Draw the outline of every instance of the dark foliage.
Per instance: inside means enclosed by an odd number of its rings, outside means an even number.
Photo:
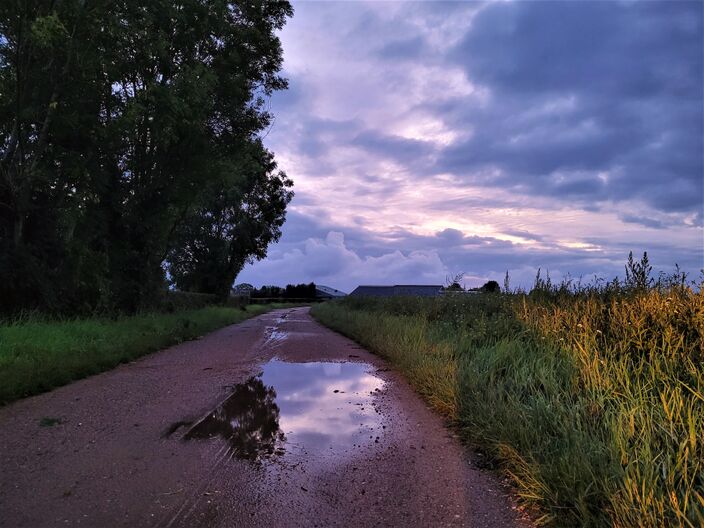
[[[285,437],[279,426],[280,409],[275,401],[276,393],[273,387],[265,385],[259,377],[251,377],[244,383],[237,384],[231,396],[222,404],[195,427],[189,431],[185,438],[209,439],[218,435],[231,446],[231,456],[252,460],[257,460],[270,456],[280,449]]]
[[[277,166],[271,154],[257,141],[250,144],[243,152],[235,170],[224,173],[222,178],[215,178],[203,193],[202,201],[177,228],[174,235],[174,245],[168,256],[168,268],[177,288],[186,291],[196,291],[216,294],[221,301],[227,298],[235,278],[245,264],[265,256],[268,244],[279,239],[285,218],[286,206],[293,196],[290,190],[292,183],[282,171],[276,171]]]
[[[312,282],[308,284],[288,285],[284,288],[276,286],[264,286],[258,289],[254,289],[251,293],[251,298],[270,298],[293,299],[314,299],[316,296],[316,285]]]
[[[101,309],[131,311],[154,306],[166,287],[165,268],[189,290],[223,295],[225,280],[232,280],[244,261],[263,257],[268,243],[278,237],[292,185],[257,138],[271,122],[265,98],[288,85],[280,75],[282,52],[276,32],[293,12],[288,2],[269,1],[185,0],[177,4],[165,0],[29,1],[0,3],[0,312],[37,308],[52,312],[75,313]],[[218,236],[204,236],[217,225],[227,226]],[[202,266],[206,254],[214,269]]]
[[[494,293],[502,291],[497,281],[491,280],[487,282],[479,289],[483,292],[490,293]]]

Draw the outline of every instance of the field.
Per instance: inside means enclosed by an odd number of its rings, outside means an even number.
[[[531,293],[452,295],[435,298],[351,298],[314,307],[312,314],[321,322],[345,334],[385,358],[402,371],[416,390],[460,431],[466,442],[478,449],[510,477],[524,503],[542,523],[555,526],[677,526],[698,527],[704,524],[704,295],[680,284],[657,288],[602,288],[571,290],[541,283]]]
[[[255,305],[239,308],[212,306],[167,314],[153,313],[117,318],[95,318],[55,321],[29,318],[0,326],[0,405],[19,398],[43,392],[78,379],[109,369],[143,355],[186,340],[192,339],[218,328],[235,323],[278,307],[273,305]]]

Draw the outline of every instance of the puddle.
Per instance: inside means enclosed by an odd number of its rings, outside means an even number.
[[[294,452],[306,454],[335,454],[374,443],[381,434],[381,417],[374,406],[373,394],[383,387],[384,381],[368,372],[374,367],[359,363],[331,363],[323,362],[293,363],[273,360],[263,365],[261,374],[235,386],[232,395],[222,404],[187,433],[185,439],[217,438],[228,443],[232,456],[253,460],[259,460]]]
[[[278,344],[282,342],[288,338],[288,332],[275,329],[271,329],[265,341],[265,345],[269,344],[274,345]]]
[[[230,397],[185,435],[184,439],[220,437],[228,443],[233,456],[249,459],[256,459],[272,455],[282,444],[285,438],[279,424],[280,410],[275,401],[276,393],[272,387],[266,387],[260,378],[252,377],[244,383],[237,385]]]

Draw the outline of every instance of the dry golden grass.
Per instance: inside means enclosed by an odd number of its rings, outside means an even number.
[[[622,468],[622,479],[603,486],[611,489],[609,512],[615,526],[663,526],[669,524],[696,527],[704,525],[704,372],[702,365],[704,340],[704,294],[685,288],[676,288],[666,292],[652,290],[629,296],[617,296],[605,302],[597,296],[558,300],[551,304],[538,304],[525,299],[518,314],[528,327],[560,344],[569,351],[578,369],[581,389],[594,404],[593,412],[608,426],[614,451]]]
[[[394,363],[433,407],[458,425],[468,441],[493,455],[513,480],[523,501],[540,509],[539,522],[557,526],[704,527],[704,294],[679,285],[664,289],[615,289],[568,292],[544,288],[528,295],[485,295],[468,298],[416,299],[349,299],[316,307],[313,314],[326,324],[350,336]]]

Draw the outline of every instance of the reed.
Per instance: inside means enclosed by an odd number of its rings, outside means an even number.
[[[314,316],[393,362],[427,401],[458,428],[467,442],[489,454],[511,478],[524,504],[536,510],[538,522],[555,526],[675,526],[698,527],[704,525],[704,294],[680,283],[642,287],[611,284],[597,288],[568,288],[544,284],[530,293],[490,294],[434,298],[350,299],[313,307]]]

